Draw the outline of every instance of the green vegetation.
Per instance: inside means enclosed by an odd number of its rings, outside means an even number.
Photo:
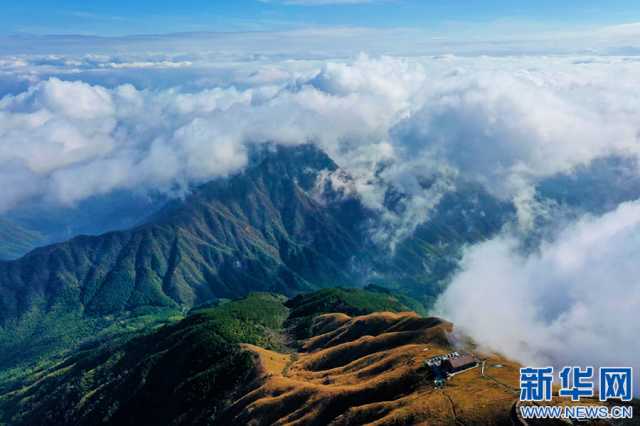
[[[291,318],[314,316],[325,313],[341,312],[351,316],[362,315],[374,312],[385,311],[397,312],[415,310],[416,305],[407,298],[395,295],[379,286],[371,286],[366,289],[344,288],[331,288],[304,295],[300,295],[290,300],[287,304],[291,309]]]
[[[0,370],[16,367],[16,357],[22,362],[37,361],[64,348],[72,347],[141,308],[181,311],[218,299],[243,297],[256,290],[291,295],[323,287],[335,282],[357,282],[356,277],[345,266],[358,251],[358,233],[347,226],[345,214],[328,210],[314,200],[309,193],[320,171],[336,169],[335,164],[324,154],[307,146],[292,150],[280,149],[240,175],[210,182],[195,190],[188,199],[171,203],[145,225],[129,230],[108,233],[100,236],[81,236],[64,243],[40,248],[17,260],[0,264]]]
[[[393,293],[389,290],[379,286],[369,286],[365,289],[345,288],[333,288],[325,289],[309,294],[301,295],[289,300],[286,305],[292,310],[287,323],[291,333],[296,339],[303,339],[311,336],[311,325],[313,318],[324,313],[333,313],[338,312],[353,316],[363,315],[375,312],[387,311],[394,312],[415,311],[424,314],[424,308],[417,302],[405,296]]]
[[[223,302],[213,307],[193,309],[185,319],[140,333],[120,333],[115,337],[94,339],[66,356],[40,364],[19,377],[5,377],[0,389],[0,425],[24,426],[55,425],[154,425],[161,424],[184,425],[214,425],[222,422],[221,417],[230,403],[257,385],[254,355],[242,349],[238,344],[246,343],[280,351],[287,351],[284,329],[322,313],[339,312],[355,315],[381,311],[405,311],[411,309],[412,301],[382,288],[373,286],[365,290],[337,288],[324,290],[287,300],[284,296],[267,293],[253,293],[243,299]],[[136,318],[141,321],[157,312],[143,312]],[[115,326],[121,330],[127,325],[127,321]]]
[[[457,182],[457,191],[446,193],[434,211],[430,212],[429,220],[417,227],[412,236],[399,243],[386,271],[379,279],[385,286],[404,293],[418,300],[429,308],[448,284],[449,280],[458,268],[464,247],[481,242],[497,234],[505,224],[515,217],[515,210],[512,204],[495,198],[480,185],[462,182]]]
[[[83,318],[80,312],[67,311],[62,307],[55,307],[49,315],[45,315],[39,310],[35,310],[23,318],[17,326],[13,327],[0,328],[0,366],[0,390],[12,379],[23,377],[33,370],[57,362],[72,350],[82,344],[92,344],[138,333],[145,330],[151,330],[164,325],[173,323],[183,318],[182,312],[176,309],[160,308],[143,308],[116,316],[89,318]]]
[[[127,336],[83,346],[80,350],[55,365],[33,370],[28,378],[5,385],[0,396],[0,424],[21,425],[93,425],[97,424],[118,425],[172,424],[178,425],[215,424],[216,418],[235,396],[249,385],[255,374],[253,356],[239,347],[237,343],[249,343],[272,348],[282,344],[281,331],[288,312],[283,297],[267,294],[253,294],[242,300],[229,302],[214,308],[198,310],[182,321],[136,337]]]
[[[288,315],[288,310],[285,306],[286,297],[267,293],[254,293],[243,299],[222,304],[214,308],[193,311],[192,314],[197,318],[203,318],[211,324],[223,338],[230,342],[243,343],[249,343],[269,349],[278,350],[283,350],[284,346],[280,332]]]

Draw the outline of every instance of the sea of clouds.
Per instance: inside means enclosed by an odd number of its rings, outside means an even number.
[[[274,143],[288,145],[315,143],[353,176],[353,188],[370,208],[383,209],[387,183],[408,195],[402,216],[387,214],[398,239],[428,218],[430,210],[459,177],[483,184],[495,196],[515,202],[520,230],[532,228],[536,211],[535,185],[541,180],[609,156],[636,158],[640,155],[640,60],[635,56],[575,55],[480,56],[431,55],[427,56],[358,55],[338,58],[172,54],[37,54],[7,54],[0,58],[0,212],[9,212],[36,198],[57,205],[70,205],[118,190],[157,191],[180,197],[194,184],[240,172],[247,166],[252,146]],[[640,302],[640,262],[640,205],[632,201],[598,217],[582,217],[544,242],[536,251],[523,254],[517,237],[509,233],[467,249],[460,271],[438,303],[438,310],[477,340],[525,363],[632,364],[640,369],[639,348],[632,338],[640,332],[636,316]],[[426,176],[440,183],[426,188],[420,183]]]
[[[4,188],[12,188],[0,195],[0,210],[11,209],[27,197],[42,196],[70,204],[88,196],[128,187],[171,188],[236,172],[246,165],[248,145],[272,142],[284,144],[317,143],[352,173],[366,175],[373,161],[396,160],[386,173],[410,193],[415,174],[440,172],[459,173],[485,184],[493,192],[504,197],[524,196],[531,182],[608,155],[637,155],[640,126],[639,62],[632,58],[536,57],[504,58],[439,56],[422,58],[370,57],[363,55],[347,61],[283,61],[270,63],[228,64],[223,77],[173,86],[140,87],[130,83],[111,83],[111,72],[101,73],[101,82],[85,81],[86,67],[100,68],[113,59],[60,58],[52,71],[53,58],[0,62],[2,72],[30,82],[24,89],[0,97],[0,161]],[[166,59],[122,64],[134,80],[155,67],[176,72]]]

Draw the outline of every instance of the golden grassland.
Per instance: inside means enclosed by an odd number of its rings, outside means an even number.
[[[388,313],[384,312],[352,318],[343,314],[328,314],[317,317],[312,326],[314,336],[300,343],[300,352],[292,354],[282,354],[249,345],[243,347],[253,352],[259,360],[261,374],[260,385],[235,402],[229,411],[234,424],[261,425],[497,425],[521,424],[514,413],[519,394],[519,365],[499,355],[474,353],[480,361],[478,366],[450,377],[443,388],[435,388],[430,369],[425,366],[425,361],[432,357],[470,348],[453,347],[450,341],[453,324],[434,318],[422,318],[414,313]]]
[[[230,410],[234,423],[254,425],[353,425],[367,424],[386,425],[475,423],[484,425],[489,418],[495,423],[508,422],[511,408],[517,397],[517,365],[495,355],[487,359],[488,365],[503,364],[492,376],[482,377],[479,367],[455,376],[443,390],[434,388],[430,370],[423,364],[431,357],[451,352],[452,348],[447,337],[452,330],[452,324],[440,320],[421,318],[413,313],[377,313],[353,318],[343,314],[328,314],[315,318],[312,328],[315,335],[301,344],[300,353],[286,355],[246,345],[259,359],[262,372],[262,384],[236,402]]]

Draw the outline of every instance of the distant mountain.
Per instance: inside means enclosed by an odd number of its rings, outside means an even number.
[[[126,322],[135,319],[141,311],[152,322],[219,299],[241,297],[253,291],[269,291],[291,296],[324,287],[341,286],[355,287],[373,283],[403,291],[425,304],[432,302],[456,267],[464,245],[492,237],[514,213],[511,206],[492,197],[480,186],[461,183],[456,191],[447,194],[429,218],[391,252],[388,247],[374,244],[369,236],[379,220],[379,213],[366,208],[357,197],[343,196],[329,187],[318,186],[322,176],[338,171],[338,166],[325,154],[310,145],[291,148],[272,148],[256,153],[251,166],[243,173],[210,182],[195,189],[187,199],[172,201],[138,227],[97,236],[79,236],[67,242],[37,249],[18,260],[0,264],[0,370],[48,353],[47,348],[58,350],[73,346],[84,339],[115,326],[128,329]]]
[[[146,222],[151,215],[161,209],[168,199],[164,194],[145,191],[134,191],[121,190],[102,195],[96,195],[71,205],[62,205],[46,200],[32,200],[24,202],[4,215],[6,219],[27,229],[33,230],[42,235],[42,245],[48,245],[68,240],[79,235],[98,235],[113,231],[130,229]]]
[[[0,260],[11,260],[19,258],[44,242],[44,237],[37,232],[26,229],[10,221],[0,218]]]
[[[526,235],[522,235],[523,247],[529,250],[536,250],[542,241],[554,239],[566,224],[573,222],[585,215],[602,215],[615,209],[622,203],[640,199],[640,164],[637,159],[611,156],[595,159],[590,163],[543,179],[536,184],[533,202],[536,208],[532,212],[532,223]]]
[[[354,282],[354,276],[344,267],[359,251],[361,237],[358,230],[344,225],[352,220],[333,213],[313,199],[309,193],[319,171],[337,167],[323,153],[307,150],[281,150],[244,174],[212,182],[199,188],[185,200],[172,202],[144,225],[127,231],[115,232],[96,237],[81,236],[64,243],[39,249],[16,261],[0,265],[1,324],[25,314],[44,296],[46,307],[72,302],[90,314],[112,314],[142,306],[191,307],[217,298],[242,296],[250,291],[267,290],[290,294],[341,281]]]
[[[429,306],[445,288],[454,272],[458,269],[463,250],[466,246],[481,242],[492,237],[502,230],[505,224],[515,220],[515,207],[510,203],[496,198],[480,185],[467,182],[458,182],[456,190],[445,194],[438,204],[430,214],[428,220],[418,226],[412,234],[399,243],[389,262],[378,267],[386,272],[380,277],[369,281],[405,292]]]
[[[640,199],[640,164],[637,159],[611,156],[593,160],[590,164],[580,166],[568,172],[558,174],[541,181],[536,188],[540,201],[550,200],[560,207],[573,209],[575,215],[586,213],[601,215],[616,208],[620,203]]]

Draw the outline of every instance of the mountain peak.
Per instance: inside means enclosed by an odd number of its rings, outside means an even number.
[[[246,172],[253,175],[260,174],[274,177],[290,179],[298,184],[303,190],[308,191],[312,190],[316,183],[319,173],[325,171],[333,172],[338,169],[336,163],[324,152],[312,144],[306,144],[295,146],[267,145],[256,151],[252,157],[252,161],[255,165]]]
[[[39,249],[18,260],[0,264],[0,327],[10,325],[20,336],[35,333],[31,344],[41,336],[47,340],[52,337],[35,329],[30,317],[50,318],[58,309],[72,316],[92,321],[105,316],[128,314],[144,307],[186,309],[221,298],[241,297],[252,291],[270,291],[290,295],[338,283],[356,283],[358,278],[350,266],[352,259],[362,252],[360,231],[343,222],[345,215],[322,206],[309,192],[321,171],[337,168],[327,155],[311,146],[269,148],[259,154],[263,157],[244,172],[225,179],[217,179],[198,188],[185,199],[172,202],[146,224],[130,230],[114,232],[99,236],[77,237],[67,242]],[[5,362],[25,348],[19,347],[0,355],[0,365]],[[80,322],[70,324],[83,330]]]
[[[432,216],[428,225],[418,229],[392,258],[383,248],[372,245],[369,233],[376,218],[356,197],[328,197],[329,202],[319,200],[317,189],[329,193],[329,189],[320,187],[318,178],[339,168],[324,152],[311,145],[288,147],[266,145],[252,154],[252,162],[245,171],[224,179],[217,179],[197,188],[185,199],[172,202],[145,224],[132,229],[95,236],[77,237],[67,242],[38,249],[20,259],[0,264],[0,328],[7,330],[0,337],[0,368],[22,362],[31,349],[38,346],[62,348],[109,327],[111,323],[141,310],[158,309],[184,310],[221,299],[241,297],[253,291],[273,292],[291,296],[325,287],[358,286],[367,283],[387,284],[417,295],[422,300],[437,290],[432,281],[443,277],[454,268],[460,248],[473,238],[482,238],[500,228],[500,220],[490,221],[480,214],[467,217],[474,210],[465,208],[466,216],[452,215],[453,208]],[[442,240],[449,235],[448,246],[443,245]],[[63,317],[67,328],[58,327]]]

